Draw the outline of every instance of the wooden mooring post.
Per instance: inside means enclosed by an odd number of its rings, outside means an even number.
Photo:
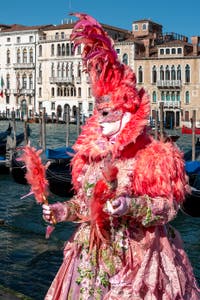
[[[160,113],[160,140],[162,141],[164,138],[164,103],[162,102],[160,102],[160,107],[159,105]]]
[[[195,154],[196,150],[195,152],[196,148],[195,150],[196,138],[195,130],[196,124],[196,112],[197,111],[193,110],[193,113],[191,121],[192,123],[192,161],[196,160],[195,159],[196,153]]]
[[[45,114],[46,112],[44,107],[42,110],[42,112],[40,112],[40,145],[44,152],[46,149],[46,121]]]
[[[66,108],[66,121],[65,119],[66,123],[66,147],[70,146],[69,145],[70,128],[70,117],[69,113],[70,115],[70,109],[68,105]]]

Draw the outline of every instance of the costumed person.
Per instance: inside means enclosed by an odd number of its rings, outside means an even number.
[[[148,133],[147,126],[150,110],[150,99],[143,89],[137,91],[135,74],[129,67],[119,61],[111,39],[96,20],[85,14],[75,14],[80,20],[75,24],[71,37],[75,47],[83,43],[82,59],[84,67],[90,78],[92,91],[96,101],[94,114],[90,117],[82,128],[81,133],[73,147],[76,152],[72,160],[72,178],[75,194],[72,199],[63,203],[58,202],[50,205],[43,205],[43,218],[52,224],[51,217],[52,212],[57,222],[71,221],[80,223],[72,238],[65,245],[63,262],[45,297],[46,300],[85,300],[89,299],[118,300],[135,300],[140,299],[151,300],[200,299],[200,292],[196,282],[191,265],[184,250],[178,233],[167,223],[175,218],[180,205],[189,191],[188,181],[184,169],[182,154],[176,145],[171,142],[164,142],[156,140]]]

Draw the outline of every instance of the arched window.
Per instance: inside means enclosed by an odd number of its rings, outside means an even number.
[[[39,64],[39,78],[42,78],[42,66],[43,65]]]
[[[188,83],[190,82],[190,66],[187,64],[185,68],[185,82]]]
[[[177,80],[181,80],[181,76],[182,78],[181,73],[181,67],[182,66],[178,65],[177,70]]]
[[[152,98],[152,102],[155,103],[157,102],[157,96],[156,91],[153,91]]]
[[[59,43],[57,46],[57,56],[61,56],[61,47]]]
[[[190,96],[189,91],[186,91],[185,94],[185,104],[189,104],[190,102]]]
[[[65,56],[65,44],[62,44],[62,56]]]
[[[143,70],[141,65],[138,70],[138,83],[142,83],[143,81]]]
[[[165,78],[166,80],[170,80],[170,74],[169,67],[167,64],[165,71]]]
[[[78,97],[81,97],[81,88],[79,86],[78,91]]]
[[[70,64],[66,63],[66,77],[69,77],[69,65]]]
[[[29,52],[29,62],[32,63],[33,63],[33,49],[31,48]]]
[[[74,76],[74,68],[73,63],[72,61],[70,68],[70,76],[73,80]]]
[[[33,89],[33,78],[31,73],[29,76],[29,89]]]
[[[173,90],[171,93],[171,100],[174,101],[175,101],[175,92]]]
[[[123,57],[122,62],[126,65],[128,65],[128,54],[124,53],[126,54],[123,54]]]
[[[166,101],[170,101],[170,94],[168,90],[166,93]]]
[[[62,63],[61,73],[61,77],[64,78],[65,76],[65,65],[66,64]]]
[[[10,89],[10,76],[8,73],[6,76],[6,88],[9,89]]]
[[[51,77],[55,77],[55,72],[54,63],[52,63],[51,66]]]
[[[57,87],[57,96],[60,96],[60,89],[61,88]]]
[[[160,80],[164,80],[164,70],[162,65],[160,68]]]
[[[20,49],[17,49],[17,63],[20,63],[21,61],[20,53]]]
[[[163,90],[161,93],[161,100],[164,101],[165,101],[165,92]]]
[[[51,89],[51,97],[55,97],[55,90],[53,86]]]
[[[39,56],[42,56],[42,45],[39,45]]]
[[[11,63],[10,56],[10,50],[7,50],[7,59],[6,57],[7,64],[10,64]]]
[[[61,68],[60,63],[58,63],[57,68],[57,77],[59,77],[60,79],[61,75]]]
[[[23,74],[22,79],[22,87],[23,89],[27,89],[27,75],[25,74]]]
[[[152,83],[156,83],[157,81],[157,75],[156,66],[153,66],[152,71]]]
[[[81,77],[81,65],[79,61],[77,68],[77,75],[80,79]]]
[[[23,51],[23,58],[22,56],[23,63],[27,63],[27,51],[25,48]]]
[[[171,70],[171,80],[176,80],[176,76],[175,67],[176,66],[172,65]]]
[[[176,101],[180,102],[180,91],[177,91],[176,94]]]
[[[67,42],[66,47],[66,56],[69,56],[70,54],[69,48],[69,44]]]
[[[54,43],[53,45],[52,43],[51,48],[51,56],[54,56],[55,54],[54,50],[55,51]]]

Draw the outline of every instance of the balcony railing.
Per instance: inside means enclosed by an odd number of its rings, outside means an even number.
[[[164,108],[180,108],[181,106],[180,101],[159,101],[159,103],[162,102],[164,106]]]
[[[39,37],[39,41],[41,42],[45,42],[49,41],[53,42],[54,41],[59,41],[70,40],[70,35],[68,34],[63,34],[65,35],[61,35],[55,36],[56,35],[48,36],[43,36]]]
[[[50,78],[49,77],[50,83],[57,84],[61,83],[70,84],[74,84],[74,78],[72,77],[51,77]]]
[[[157,83],[157,87],[162,88],[180,88],[181,86],[181,80],[158,80]]]
[[[14,65],[14,69],[33,69],[35,66],[35,64],[33,63],[15,63]]]
[[[25,95],[32,96],[35,94],[35,90],[33,89],[25,89],[21,88],[23,89],[15,89],[13,90],[13,94],[20,96],[20,95],[24,95],[25,97]]]

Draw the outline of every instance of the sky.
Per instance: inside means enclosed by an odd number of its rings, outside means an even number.
[[[132,22],[143,19],[149,19],[163,26],[163,32],[173,32],[188,36],[189,37],[196,35],[200,35],[200,0],[194,0],[189,1],[179,0],[167,0],[163,1],[159,0],[140,0],[136,1],[132,0],[51,0],[35,0],[31,1],[25,0],[1,0],[0,11],[0,24],[19,24],[28,25],[61,24],[62,20],[71,18],[69,15],[70,12],[83,12],[92,15],[98,22],[125,29],[130,30],[132,29]]]

